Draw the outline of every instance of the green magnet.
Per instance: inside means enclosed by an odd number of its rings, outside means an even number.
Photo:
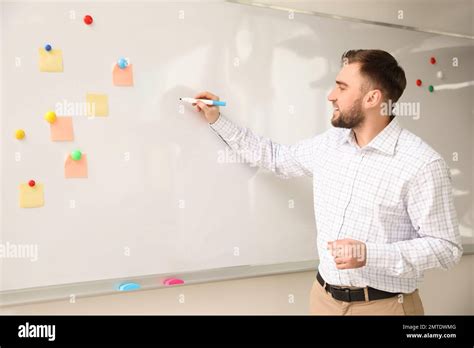
[[[71,152],[71,158],[76,161],[80,160],[82,156],[82,155],[81,151],[77,150],[75,150]]]

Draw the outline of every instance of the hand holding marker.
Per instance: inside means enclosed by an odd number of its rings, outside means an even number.
[[[214,123],[218,119],[220,114],[219,110],[219,106],[225,106],[227,102],[219,101],[219,97],[209,92],[201,92],[193,98],[180,98],[181,101],[192,103],[197,109],[197,111],[203,111],[204,115],[209,123]]]

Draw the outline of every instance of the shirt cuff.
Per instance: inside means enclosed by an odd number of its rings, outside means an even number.
[[[221,123],[223,118],[224,118],[221,114],[220,112],[219,115],[217,119],[213,123],[209,123],[209,125],[210,127],[215,129],[219,127],[219,123]]]
[[[232,122],[221,114],[218,118],[214,123],[208,125],[226,141],[232,139],[239,130],[239,127]]]
[[[365,243],[366,247],[366,266],[376,268],[381,268],[385,269],[392,268],[397,259],[397,251],[395,246],[390,244],[370,243]]]

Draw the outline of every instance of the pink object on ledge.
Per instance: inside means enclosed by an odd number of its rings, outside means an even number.
[[[180,279],[176,278],[168,278],[163,281],[164,286],[165,285],[173,285],[184,284],[184,281]]]

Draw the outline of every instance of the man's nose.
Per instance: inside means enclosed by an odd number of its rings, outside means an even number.
[[[328,101],[332,102],[336,101],[334,90],[332,90],[330,94],[328,96]]]

